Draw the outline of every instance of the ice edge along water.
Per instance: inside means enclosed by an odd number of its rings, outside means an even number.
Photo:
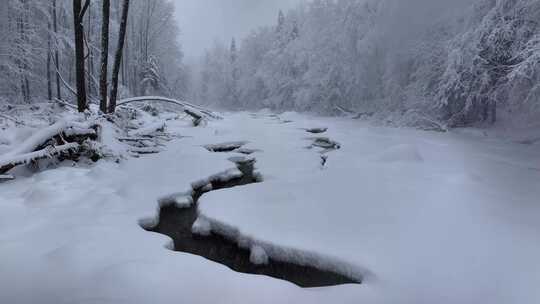
[[[240,232],[236,227],[202,215],[197,211],[198,216],[190,229],[194,235],[207,236],[214,233],[236,243],[239,248],[251,251],[250,262],[256,265],[267,265],[269,259],[281,262],[290,263],[302,266],[313,267],[317,269],[336,273],[359,283],[364,281],[369,272],[365,269],[343,261],[336,257],[331,257],[316,253],[261,241]],[[160,215],[163,209],[174,205],[178,209],[191,208],[194,203],[193,195],[202,195],[213,190],[212,184],[216,182],[224,184],[243,177],[244,173],[237,168],[232,168],[220,173],[216,174],[191,184],[192,190],[185,193],[175,193],[159,199],[156,215],[152,217],[146,217],[139,220],[140,226],[151,232],[160,222]],[[247,162],[255,162],[255,158],[247,157],[233,157],[228,159],[239,164]],[[264,182],[261,172],[253,171],[254,178],[259,182]],[[170,250],[174,250],[174,246],[170,243],[165,246]]]

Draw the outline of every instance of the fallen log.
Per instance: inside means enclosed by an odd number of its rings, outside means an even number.
[[[81,137],[84,138],[97,139],[97,130],[96,132],[97,125],[92,126],[87,124],[73,122],[69,122],[62,120],[37,132],[14,149],[3,156],[6,157],[14,157],[18,155],[26,154],[38,150],[45,148],[51,140],[57,136],[60,136],[68,141],[74,141]]]
[[[149,140],[149,138],[147,137],[121,137],[116,139],[122,142],[137,142]]]
[[[193,125],[196,127],[200,125],[203,121],[203,116],[195,112],[188,109],[184,109],[184,111],[185,113],[193,118]]]
[[[24,165],[42,159],[58,156],[69,153],[69,157],[73,157],[70,152],[81,150],[82,144],[88,140],[97,140],[98,136],[98,124],[82,123],[71,121],[62,120],[50,126],[41,129],[19,145],[14,149],[0,156],[0,174],[3,174],[20,165]]]
[[[134,147],[128,150],[128,152],[139,154],[157,154],[164,151],[155,147],[142,147],[138,148]]]
[[[314,134],[320,134],[324,133],[328,131],[328,128],[324,127],[325,128],[312,128],[304,129],[306,132]]]
[[[0,159],[0,174],[3,174],[20,165],[24,165],[41,159],[50,158],[61,155],[63,153],[69,152],[73,152],[79,150],[80,146],[78,143],[68,143],[63,145],[57,146],[49,146],[41,150],[37,151],[14,156],[7,156]]]
[[[216,114],[211,111],[187,102],[168,98],[164,97],[154,96],[143,96],[139,97],[128,98],[121,100],[117,103],[117,106],[124,106],[130,103],[139,102],[152,101],[159,102],[163,102],[177,105],[183,108],[184,112],[189,115],[193,117],[188,111],[192,113],[195,113],[203,118],[208,117],[214,119],[222,119],[222,117]]]
[[[317,147],[329,150],[337,150],[341,148],[341,145],[338,143],[326,137],[319,137],[312,140],[314,140],[312,144],[313,147]]]
[[[0,175],[0,183],[3,182],[13,180],[15,179],[15,177],[11,175]]]
[[[228,142],[216,144],[212,144],[206,145],[203,147],[206,149],[210,152],[214,152],[218,153],[225,152],[232,152],[245,146],[249,142],[241,141],[239,142]]]

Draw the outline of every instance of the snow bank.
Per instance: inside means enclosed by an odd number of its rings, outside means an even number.
[[[321,270],[336,272],[359,281],[363,281],[370,273],[367,269],[342,261],[338,258],[304,250],[300,250],[292,247],[282,246],[277,243],[266,242],[255,238],[241,232],[238,228],[207,216],[202,213],[198,217],[192,228],[192,232],[202,235],[210,235],[212,232],[225,237],[237,243],[238,247],[250,250],[250,261],[257,265],[267,264],[270,257],[273,260],[314,267]]]
[[[220,173],[216,174],[213,175],[208,178],[202,179],[198,181],[191,184],[193,189],[196,189],[211,190],[212,188],[211,182],[213,181],[226,182],[236,178],[240,178],[244,175],[243,174],[238,168],[231,168]]]
[[[194,223],[192,227],[192,232],[195,234],[203,236],[208,236],[210,235],[212,231],[210,222],[203,217],[199,217]]]

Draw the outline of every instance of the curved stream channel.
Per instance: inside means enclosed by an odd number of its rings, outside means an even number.
[[[193,202],[190,207],[183,208],[172,202],[163,202],[159,212],[159,221],[153,225],[141,225],[148,231],[158,233],[169,236],[174,242],[174,250],[200,256],[212,261],[228,266],[232,270],[243,273],[268,276],[288,281],[305,288],[332,286],[344,284],[360,284],[361,281],[336,272],[323,270],[307,265],[302,265],[289,262],[279,261],[270,257],[265,265],[256,265],[250,261],[250,249],[240,247],[236,241],[212,231],[207,237],[192,233],[192,227],[198,216],[198,201],[206,193],[212,191],[257,183],[263,181],[254,171],[255,159],[238,158],[230,160],[235,163],[242,174],[228,179],[217,177],[211,178],[208,184],[194,186],[191,196]]]

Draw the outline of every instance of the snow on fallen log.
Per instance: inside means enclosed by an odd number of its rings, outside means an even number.
[[[147,137],[120,137],[116,140],[123,142],[140,142],[147,141],[150,139]]]
[[[202,118],[207,117],[214,119],[221,119],[222,117],[216,114],[209,110],[204,108],[187,102],[159,96],[143,96],[139,97],[128,98],[121,100],[117,103],[117,106],[124,106],[130,103],[139,102],[151,101],[164,102],[174,104],[179,106],[183,108],[185,113],[195,118],[193,114]]]
[[[34,161],[59,155],[65,152],[69,152],[75,150],[81,150],[81,146],[87,139],[96,140],[98,136],[97,131],[98,125],[90,123],[82,123],[74,121],[61,120],[52,125],[44,128],[35,133],[12,150],[0,156],[0,174],[5,173],[17,166],[27,164]]]
[[[41,148],[50,140],[56,136],[63,134],[68,137],[81,136],[97,136],[96,131],[88,124],[75,122],[71,121],[61,120],[50,126],[42,129],[34,134],[18,146],[9,152],[5,154],[5,157],[11,157],[32,152]]]
[[[161,152],[163,152],[164,151],[160,149],[155,147],[133,147],[128,150],[129,152],[139,154],[157,154]]]
[[[194,111],[188,109],[184,109],[184,112],[193,118],[193,123],[195,127],[199,126],[203,121],[204,117],[200,114]]]
[[[0,182],[14,180],[15,178],[14,176],[10,175],[0,175]]]
[[[314,134],[319,134],[326,133],[328,130],[328,128],[324,127],[322,128],[310,128],[304,129],[306,132]]]
[[[75,151],[79,149],[80,145],[77,143],[68,143],[63,145],[57,146],[49,146],[44,149],[33,152],[23,154],[14,156],[9,155],[4,157],[0,158],[0,174],[5,173],[19,165],[24,165],[37,160],[48,158],[52,158],[53,156],[57,156],[65,152]]]
[[[223,152],[232,152],[248,144],[248,142],[244,141],[241,141],[237,142],[228,142],[216,144],[211,144],[203,146],[206,149],[210,152],[218,152],[216,153]]]
[[[62,120],[52,125],[37,132],[27,139],[21,144],[14,149],[7,153],[6,156],[14,156],[22,154],[30,153],[37,149],[44,144],[53,137],[63,131],[67,126],[67,122]]]

